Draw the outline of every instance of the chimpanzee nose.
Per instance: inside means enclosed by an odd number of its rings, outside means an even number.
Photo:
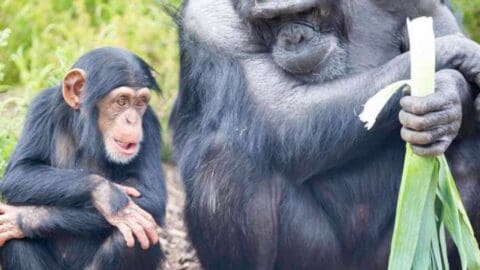
[[[314,31],[311,27],[298,23],[289,23],[282,27],[278,34],[277,39],[277,45],[281,47],[286,50],[291,51],[295,50],[301,47],[306,44],[313,39],[314,35]]]
[[[136,125],[139,119],[139,117],[135,110],[130,110],[125,113],[125,117],[126,123],[132,125]]]

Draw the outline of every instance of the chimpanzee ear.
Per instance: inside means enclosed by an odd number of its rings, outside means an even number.
[[[83,91],[84,85],[86,78],[86,73],[84,70],[76,68],[69,71],[65,76],[62,83],[62,92],[65,102],[72,108],[76,110],[80,108],[80,98]]]

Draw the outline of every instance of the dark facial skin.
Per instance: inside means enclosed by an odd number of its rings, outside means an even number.
[[[347,54],[344,42],[346,37],[336,31],[339,29],[338,21],[330,16],[339,16],[331,4],[314,1],[305,1],[300,4],[292,2],[265,1],[254,5],[250,12],[250,17],[253,22],[261,22],[267,25],[272,33],[273,41],[270,45],[274,61],[283,69],[297,78],[306,82],[321,82],[333,79],[345,73],[345,65]]]

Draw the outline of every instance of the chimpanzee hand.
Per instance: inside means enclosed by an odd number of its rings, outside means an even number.
[[[402,109],[399,115],[400,122],[403,126],[401,133],[402,138],[407,142],[411,143],[413,151],[418,155],[429,156],[440,155],[444,153],[458,134],[462,123],[462,100],[469,97],[469,85],[461,73],[455,70],[443,70],[436,73],[436,92],[426,97],[419,97],[407,96],[402,98],[400,102]]]
[[[21,239],[25,237],[25,236],[18,223],[19,217],[26,209],[26,207],[19,207],[11,206],[4,204],[0,204],[0,247],[4,245],[8,241],[14,239]]]
[[[128,247],[134,247],[134,239],[133,235],[135,235],[139,242],[142,249],[147,249],[158,242],[157,225],[152,216],[141,208],[128,196],[135,197],[139,197],[140,193],[135,189],[133,188],[111,183],[106,180],[104,182],[100,183],[92,194],[95,206],[110,224],[118,229],[123,235]],[[118,196],[127,196],[128,204],[116,212],[113,208],[112,202],[118,200]]]

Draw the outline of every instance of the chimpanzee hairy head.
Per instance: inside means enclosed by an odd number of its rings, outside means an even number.
[[[124,49],[106,47],[93,50],[80,57],[63,79],[62,86],[62,96],[73,115],[75,130],[73,131],[79,150],[83,155],[96,160],[103,160],[117,164],[126,164],[130,162],[138,155],[143,137],[143,128],[142,124],[143,116],[149,108],[148,104],[152,91],[161,91],[153,76],[151,67],[139,57]]]
[[[235,7],[240,15],[256,29],[259,37],[269,49],[275,62],[285,71],[306,82],[319,82],[331,80],[341,75],[345,74],[347,53],[345,43],[348,39],[348,24],[345,9],[341,3],[345,1],[331,0],[286,0],[282,1],[274,0],[232,0]]]

